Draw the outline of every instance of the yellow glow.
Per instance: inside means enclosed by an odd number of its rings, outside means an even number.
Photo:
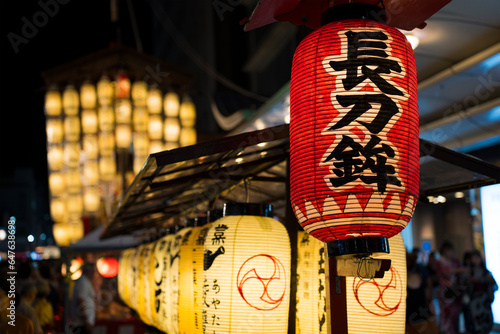
[[[197,134],[195,129],[193,128],[182,128],[180,134],[180,146],[187,146],[196,144],[197,140]]]
[[[64,194],[65,190],[65,180],[61,172],[51,172],[49,176],[49,187],[51,196],[60,196]]]
[[[113,180],[116,172],[116,164],[115,157],[113,156],[101,156],[99,160],[99,168],[101,180],[105,181],[109,181]]]
[[[70,216],[81,217],[83,212],[83,208],[82,197],[80,194],[69,194],[67,197],[67,207],[68,215]]]
[[[139,173],[144,165],[146,161],[148,156],[146,155],[143,156],[139,155],[134,155],[134,160],[133,165],[134,173],[135,175]]]
[[[112,131],[115,127],[115,114],[112,108],[110,107],[103,107],[99,109],[98,118],[99,116],[99,129],[102,131]]]
[[[79,257],[75,259],[71,260],[70,265],[71,280],[76,280],[80,278],[82,274],[81,268],[83,264],[83,260]],[[67,274],[67,270],[66,265],[64,262],[61,267],[61,274],[64,276],[68,275]]]
[[[66,209],[65,202],[64,198],[60,197],[52,197],[50,201],[50,208],[51,216],[54,221],[54,222],[59,223],[63,222],[63,221],[66,216]]]
[[[180,127],[179,120],[176,118],[170,117],[166,117],[164,123],[164,139],[168,142],[176,142],[179,140],[180,132]]]
[[[102,76],[97,85],[97,95],[100,105],[104,106],[108,106],[111,104],[113,97],[113,86],[110,80],[107,76]]]
[[[84,82],[80,88],[80,91],[81,105],[83,109],[95,109],[96,107],[96,91],[95,87],[92,83],[88,82]]]
[[[108,156],[114,153],[115,143],[115,139],[113,133],[109,132],[101,132],[99,136],[99,146],[100,154],[104,156]]]
[[[184,127],[193,127],[195,126],[196,118],[196,109],[194,104],[192,101],[189,97],[185,97],[182,102],[180,106],[179,116],[181,121],[181,125]]]
[[[49,146],[48,149],[47,158],[50,171],[54,171],[61,170],[64,164],[64,150],[59,146]]]
[[[96,212],[99,210],[100,206],[100,196],[99,189],[96,187],[86,187],[84,190],[84,207],[86,212]]]
[[[79,97],[78,93],[73,85],[68,85],[63,92],[62,101],[64,112],[66,116],[74,116],[78,115],[79,107]]]
[[[66,165],[71,168],[78,168],[80,160],[80,151],[81,151],[79,142],[66,142],[64,146],[64,160]]]
[[[70,141],[79,141],[80,139],[80,118],[76,116],[67,116],[64,120],[64,134],[65,140]]]
[[[83,133],[88,134],[93,134],[97,132],[98,126],[97,112],[93,109],[86,109],[82,111],[82,129]]]
[[[116,127],[116,144],[118,148],[128,149],[130,147],[132,139],[131,126],[128,124],[118,124]]]
[[[134,131],[142,132],[146,132],[148,128],[149,120],[149,115],[146,109],[141,107],[139,108],[134,108],[133,115],[133,123]]]
[[[143,81],[135,81],[132,85],[132,89],[131,91],[133,102],[136,107],[146,107],[146,103],[148,92],[147,84]]]
[[[164,150],[164,146],[162,142],[163,141],[154,140],[152,141],[150,141],[150,153],[154,153],[163,151]]]
[[[175,92],[171,91],[171,92],[166,93],[164,99],[164,108],[165,116],[170,117],[178,117],[179,113],[180,101],[179,95]]]
[[[97,160],[87,160],[84,162],[83,171],[85,185],[90,186],[94,186],[98,185],[99,179],[99,168]]]
[[[161,140],[163,136],[162,125],[162,117],[159,115],[151,115],[149,121],[148,130],[149,138],[152,140]]]
[[[134,151],[134,155],[141,156],[147,156],[149,152],[149,139],[146,133],[140,133],[140,132],[134,134],[133,145]]]
[[[149,90],[147,100],[147,104],[148,110],[150,114],[160,114],[162,110],[162,95],[161,91],[157,88],[153,88]]]
[[[130,100],[126,99],[121,99],[115,102],[115,118],[117,123],[126,124],[130,124],[131,122],[132,108]]]
[[[66,247],[70,245],[70,237],[69,239],[70,228],[67,223],[57,223],[53,225],[53,233],[54,239],[59,246],[62,247]],[[62,272],[61,272],[65,277],[66,273],[66,267],[64,263],[62,269],[61,267]]]
[[[416,36],[412,34],[405,34],[405,35],[407,39],[410,43],[412,47],[413,50],[417,48],[419,44],[420,39]]]
[[[53,118],[49,118],[46,122],[47,142],[50,144],[54,144],[61,143],[63,138],[63,122],[59,119]]]
[[[61,113],[62,102],[61,99],[61,94],[56,90],[48,90],[45,96],[45,112],[47,116],[59,116]]]
[[[83,149],[85,157],[85,160],[92,159],[97,159],[98,157],[99,150],[98,143],[98,139],[97,135],[93,134],[87,134],[83,136]]]
[[[64,173],[64,177],[66,184],[66,192],[73,193],[79,193],[81,190],[81,181],[80,170],[77,168],[70,168],[72,169],[67,169]]]

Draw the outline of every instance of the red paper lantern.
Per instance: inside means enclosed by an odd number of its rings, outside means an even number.
[[[96,265],[97,269],[101,276],[105,277],[106,278],[110,278],[114,277],[118,274],[119,264],[117,259],[112,257],[109,257],[105,258],[101,258],[97,261]]]
[[[338,14],[352,9],[352,3],[331,8],[325,14],[337,16],[333,21],[314,31],[301,42],[294,55],[291,82],[290,106],[291,110],[290,134],[291,148],[291,201],[299,222],[307,232],[324,242],[338,242],[340,248],[349,248],[364,243],[387,244],[387,238],[399,233],[411,219],[418,197],[419,175],[419,160],[417,90],[415,60],[411,46],[403,34],[396,29],[371,19],[338,19]],[[361,17],[379,13],[381,8],[370,6]],[[358,253],[347,249],[343,249],[348,253]],[[351,10],[347,17],[354,17]]]

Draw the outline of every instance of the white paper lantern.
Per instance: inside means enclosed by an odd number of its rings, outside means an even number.
[[[65,179],[62,173],[60,172],[51,172],[49,176],[49,187],[51,196],[60,196],[64,194],[65,192]]]
[[[99,211],[100,205],[100,193],[98,187],[87,187],[85,188],[84,189],[84,197],[83,195],[84,208],[86,212],[94,213]]]
[[[66,166],[70,167],[71,168],[78,168],[80,161],[80,153],[81,149],[80,144],[79,142],[66,142],[64,145],[64,159]]]
[[[118,124],[115,131],[116,137],[116,144],[117,148],[126,149],[130,147],[132,141],[132,137],[131,126],[128,124]]]
[[[296,319],[296,334],[321,333],[327,333],[327,323],[325,270],[328,259],[325,253],[325,244],[307,233],[299,230],[297,238],[297,272]]]
[[[60,146],[55,145],[51,145],[48,147],[47,158],[48,163],[50,171],[56,171],[61,170],[64,165],[64,151],[62,147]]]
[[[167,333],[171,333],[173,330],[173,322],[170,305],[172,298],[172,291],[169,291],[170,285],[170,251],[175,238],[174,234],[170,234],[158,240],[154,250],[154,259],[155,265],[154,274],[152,275],[154,290],[154,309],[152,313],[154,326]]]
[[[171,91],[171,92],[166,93],[164,99],[164,108],[165,116],[170,117],[178,117],[179,113],[180,101],[179,95],[175,92]]]
[[[188,237],[183,239],[180,247],[179,278],[179,304],[178,308],[179,322],[179,334],[203,334],[202,300],[203,279],[204,249],[205,237],[211,225],[210,223],[205,225],[193,227]]]
[[[178,118],[168,117],[166,117],[164,123],[164,139],[168,142],[175,142],[179,141],[180,131],[180,126]]]
[[[94,134],[97,132],[98,128],[98,122],[97,113],[95,109],[84,109],[82,112],[82,132],[85,134]]]
[[[86,160],[91,159],[97,159],[98,157],[99,152],[98,139],[97,135],[93,134],[87,134],[83,136],[83,149],[85,157]]]
[[[159,115],[151,115],[149,119],[148,132],[149,136],[151,140],[161,140],[163,136],[162,125],[162,117]]]
[[[348,324],[349,333],[358,334],[370,333],[377,334],[405,333],[406,300],[407,282],[406,251],[401,234],[397,234],[389,239],[390,254],[376,255],[372,257],[379,259],[391,259],[391,269],[385,273],[384,278],[375,278],[369,281],[358,278],[346,277]]]
[[[150,304],[151,303],[150,282],[150,264],[152,257],[152,251],[155,245],[151,243],[139,246],[139,256],[137,260],[138,262],[137,269],[138,267],[138,276],[137,305],[137,311],[142,321],[148,325],[153,325],[153,321]]]
[[[114,127],[114,123],[115,119],[114,114],[114,110],[109,106],[103,106],[98,110],[99,130],[109,132],[113,131]]]
[[[100,106],[101,105],[107,106],[111,104],[113,97],[113,86],[110,80],[107,76],[103,76],[98,82],[97,87],[97,95]]]
[[[148,131],[149,119],[149,114],[145,108],[140,107],[136,107],[133,111],[133,123],[134,131],[143,132],[144,132]]]
[[[115,102],[115,118],[117,123],[126,124],[130,124],[131,122],[132,112],[132,108],[130,100],[126,99],[120,99]]]
[[[205,271],[203,289],[203,327],[205,333],[287,333],[290,287],[290,244],[287,231],[281,223],[271,218],[255,216],[227,216],[214,222],[208,232],[205,242]]]
[[[80,139],[80,118],[76,116],[67,116],[64,120],[64,136],[65,140],[70,141],[79,141]]]
[[[110,156],[101,156],[99,160],[99,171],[101,179],[101,180],[106,181],[111,181],[114,179],[116,172],[116,161],[114,156],[112,155],[108,155]]]
[[[147,107],[150,114],[160,114],[162,110],[162,95],[161,91],[157,88],[151,88],[148,93],[147,102]]]

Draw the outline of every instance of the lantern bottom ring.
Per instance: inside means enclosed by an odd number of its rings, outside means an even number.
[[[370,255],[374,253],[390,253],[389,245],[387,237],[355,237],[357,238],[339,239],[341,240],[332,241],[327,243],[328,254],[329,258],[345,255],[351,255],[355,254],[366,255]]]

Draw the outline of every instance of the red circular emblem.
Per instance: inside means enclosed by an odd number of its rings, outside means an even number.
[[[284,298],[287,287],[286,275],[284,266],[276,257],[265,254],[261,254],[250,257],[243,263],[238,272],[236,285],[243,300],[250,306],[258,310],[265,311],[273,310],[280,305]]]

